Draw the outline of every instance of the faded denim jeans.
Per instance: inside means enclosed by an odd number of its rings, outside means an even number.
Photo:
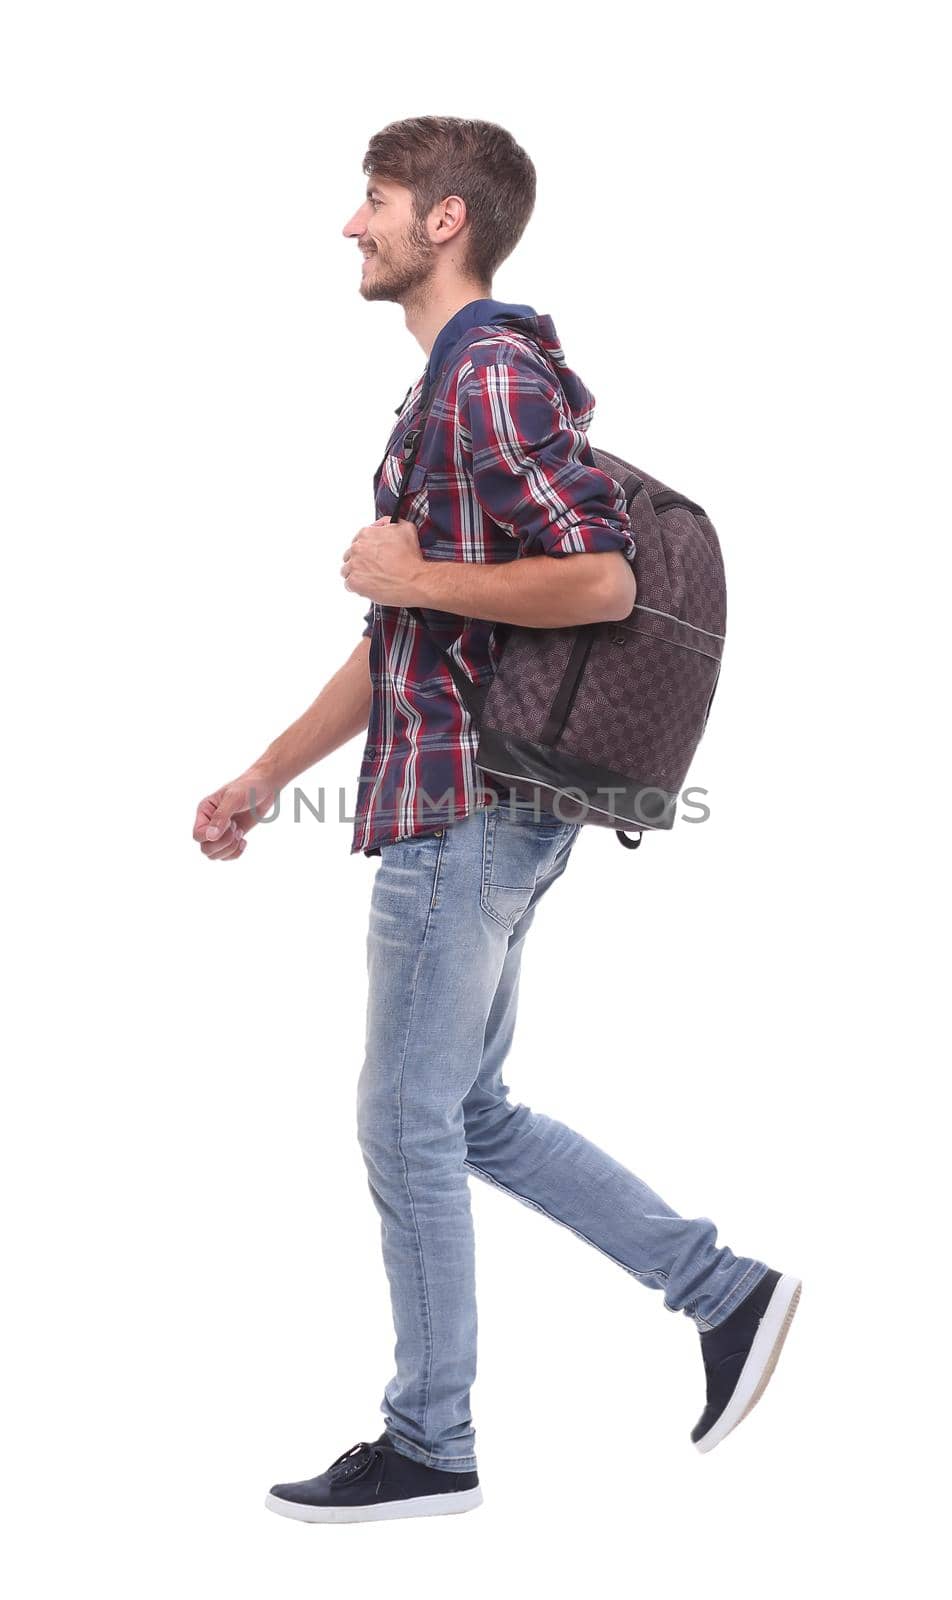
[[[381,1410],[395,1447],[414,1460],[445,1470],[471,1470],[477,1466],[470,1394],[476,1371],[477,1331],[473,1233],[468,1174],[473,1173],[563,1225],[649,1287],[661,1290],[669,1310],[688,1314],[702,1331],[718,1325],[765,1274],[767,1265],[718,1246],[712,1220],[682,1218],[634,1174],[569,1127],[511,1099],[502,1073],[514,1032],[522,948],[540,899],[565,871],[581,825],[534,815],[531,803],[502,800],[436,832],[383,846],[372,890],[367,952],[369,985],[365,1055],[357,1093],[358,1135],[377,1211],[394,1318],[396,1371],[385,1389]],[[573,965],[569,950],[563,970],[554,974],[561,1004],[572,1003]],[[605,1056],[607,1041],[592,1039],[593,1050]]]

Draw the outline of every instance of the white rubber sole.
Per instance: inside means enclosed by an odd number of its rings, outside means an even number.
[[[777,1284],[762,1318],[748,1356],[728,1405],[716,1422],[702,1438],[694,1442],[699,1451],[708,1452],[723,1440],[749,1413],[762,1395],[773,1372],[800,1298],[801,1280],[784,1274]]]
[[[350,1523],[460,1513],[474,1509],[482,1503],[482,1489],[478,1486],[465,1491],[449,1492],[403,1500],[364,1505],[310,1506],[289,1501],[268,1493],[265,1502],[266,1508],[283,1516],[310,1523]]]

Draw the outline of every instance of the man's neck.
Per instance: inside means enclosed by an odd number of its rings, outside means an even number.
[[[428,357],[441,330],[456,313],[474,300],[493,297],[491,288],[458,283],[432,292],[425,302],[405,305],[406,326],[417,340]]]

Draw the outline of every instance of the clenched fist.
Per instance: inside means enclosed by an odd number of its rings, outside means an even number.
[[[420,586],[427,564],[419,545],[416,524],[403,520],[393,523],[386,517],[381,517],[375,523],[360,529],[343,555],[342,575],[345,589],[382,604],[393,606],[415,606],[423,600]]]
[[[210,859],[229,860],[239,858],[246,846],[246,835],[262,818],[269,815],[277,791],[274,782],[262,771],[251,768],[237,779],[204,798],[198,805],[192,837],[201,846],[202,854]]]

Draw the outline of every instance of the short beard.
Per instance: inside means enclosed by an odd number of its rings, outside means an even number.
[[[366,282],[362,279],[360,291],[366,301],[390,301],[406,305],[408,301],[425,296],[426,287],[436,270],[436,253],[427,236],[423,224],[412,224],[400,246],[402,258],[398,266],[383,264],[377,251],[376,272],[371,271]]]

